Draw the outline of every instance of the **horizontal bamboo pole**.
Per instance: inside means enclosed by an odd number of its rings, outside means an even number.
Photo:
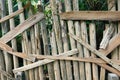
[[[64,20],[104,20],[115,21],[119,21],[120,19],[120,11],[70,11],[72,12],[68,12],[60,13],[60,18]]]
[[[60,56],[56,56],[42,55],[32,55],[39,60],[43,59],[47,59],[58,60],[69,60],[74,61],[87,62],[95,63],[102,64],[106,64],[106,62],[105,61],[98,58],[91,58],[93,57],[88,58],[84,58],[76,57],[72,57]],[[120,61],[118,60],[111,60],[114,61],[119,65],[120,65]]]
[[[31,64],[26,65],[22,67],[17,68],[12,71],[15,73],[20,72],[32,69],[40,66],[43,65],[50,63],[56,60],[44,59],[44,60],[40,60]],[[74,49],[66,52],[62,53],[61,52],[58,56],[57,54],[57,57],[62,56],[69,56],[74,55],[78,53],[78,49]]]
[[[14,17],[14,16],[18,15],[24,11],[24,9],[28,8],[30,6],[30,2],[28,2],[24,7],[19,10],[16,11],[12,13],[11,14],[4,17],[0,19],[0,23],[1,23],[9,19]]]
[[[7,33],[2,37],[1,36],[0,41],[4,42],[2,43],[7,43],[8,42],[14,38],[21,33],[27,29],[31,27],[38,22],[44,18],[44,14],[42,13],[37,13],[37,14],[29,18],[22,23],[17,26],[12,30]]]
[[[110,65],[119,71],[120,71],[120,67],[119,66],[116,62],[111,60],[108,58],[102,53],[98,51],[92,47],[87,43],[82,40],[73,34],[69,33],[70,37],[74,38],[76,40],[81,43],[81,44],[92,52],[96,55],[98,56],[105,61]]]

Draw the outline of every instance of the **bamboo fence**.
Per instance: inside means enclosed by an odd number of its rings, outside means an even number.
[[[0,46],[0,80],[107,80],[108,74],[111,73],[115,74],[120,77],[120,46],[119,48],[120,42],[120,26],[119,22],[120,18],[120,0],[106,0],[107,5],[109,10],[103,11],[92,11],[94,10],[85,11],[81,10],[80,5],[80,0],[50,0],[50,6],[52,13],[52,18],[53,22],[52,27],[52,31],[47,29],[46,21],[46,17],[44,11],[40,11],[33,15],[30,2],[24,5],[22,3],[20,0],[17,1],[18,10],[16,11],[13,10],[13,6],[12,0],[0,0],[1,7],[1,17],[0,21],[1,25],[0,27],[1,31]],[[17,19],[19,24],[16,24],[16,17]],[[102,27],[98,22],[102,22]],[[27,18],[25,13],[28,13]],[[97,31],[101,29],[101,32]],[[101,33],[104,35],[99,35]],[[26,9],[29,8],[29,10]],[[8,14],[7,12],[8,9]]]

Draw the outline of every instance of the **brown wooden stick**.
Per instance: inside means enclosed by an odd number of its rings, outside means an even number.
[[[29,18],[22,23],[20,24],[15,28],[7,33],[2,37],[1,36],[0,41],[4,42],[2,43],[7,43],[8,42],[14,38],[21,33],[32,26],[33,25],[38,22],[44,18],[44,14],[42,13],[37,13],[37,14]]]
[[[35,58],[24,53],[18,52],[14,52],[13,49],[6,44],[0,41],[0,49],[4,50],[4,51],[8,52],[8,53],[21,58],[34,62],[35,60]]]
[[[112,61],[108,58],[102,53],[98,51],[92,47],[87,43],[82,40],[73,34],[69,33],[70,37],[74,38],[76,40],[81,43],[81,44],[92,52],[96,55],[98,56],[109,64],[113,67],[119,71],[120,71],[120,67],[119,66],[116,62]]]
[[[120,19],[120,12],[118,11],[71,11],[69,12],[61,13],[60,15],[61,19],[68,20],[104,20],[115,21],[119,21]]]
[[[25,8],[21,8],[21,9],[14,12],[0,19],[0,23],[1,23],[17,15],[23,12],[24,10],[25,9],[29,7],[30,6],[30,2],[29,2],[23,7]]]

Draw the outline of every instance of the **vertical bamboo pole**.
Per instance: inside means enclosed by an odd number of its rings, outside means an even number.
[[[8,73],[12,74],[12,56],[5,52],[5,58],[6,70]],[[9,0],[8,0],[8,7],[8,9],[10,5],[10,9],[11,7],[12,9],[12,5],[10,4],[9,3],[11,3],[11,1]],[[13,22],[12,24],[13,20],[12,22],[13,19],[8,20],[10,21],[10,26],[12,26]],[[11,14],[11,12],[9,8],[9,14]],[[8,77],[7,80],[9,80]]]
[[[6,16],[6,9],[5,4],[6,6],[5,1],[6,0],[0,0],[1,10],[2,11],[1,14],[1,18],[5,16]],[[0,65],[3,70],[5,70],[5,64],[4,54],[7,54],[8,53],[4,52],[0,51],[0,62],[1,64]],[[1,23],[2,33],[3,36],[7,31],[8,30],[7,26],[7,22],[3,22],[5,23]],[[5,80],[5,76],[1,74],[0,77],[1,75],[1,80]],[[3,54],[1,53],[5,53]]]
[[[55,33],[56,32],[52,31],[51,36],[51,42],[52,54],[53,56],[57,55],[57,46],[55,37]],[[56,80],[61,80],[60,74],[60,70],[59,63],[58,61],[55,61],[53,65],[54,67],[55,79]]]
[[[90,31],[89,29],[90,38],[90,42],[91,46],[94,46],[92,47],[96,48],[96,30],[94,22],[93,24],[92,22],[89,26]],[[96,64],[92,64],[92,73],[93,79],[91,80],[98,80],[98,66]],[[96,57],[96,54],[95,56],[92,52],[91,55],[92,57]]]
[[[74,78],[75,80],[79,80],[79,74],[78,76],[79,72],[78,67],[78,62],[74,61],[73,64],[73,69],[74,73],[72,74],[74,74]],[[69,20],[68,22],[67,20],[68,25],[68,29],[70,33],[74,34],[74,30],[75,28],[73,22],[74,21]],[[71,2],[71,0],[65,0],[65,4],[66,12],[71,11],[72,11]],[[71,49],[77,48],[76,47],[75,40],[71,38],[70,37]],[[74,56],[76,56],[75,54]],[[73,0],[73,2],[74,2],[74,1]]]
[[[82,21],[81,24],[81,28],[82,36],[82,40],[83,40],[88,43],[88,36],[87,31],[87,27],[86,23]],[[85,63],[85,68],[86,80],[92,80],[91,75],[91,67],[90,63]],[[88,48],[87,50],[84,46],[83,50],[84,48],[84,57],[90,57],[90,52],[89,54]]]
[[[32,43],[34,44],[36,42],[34,42],[34,29],[33,26],[30,28],[30,34],[27,35],[30,36],[30,40],[28,41],[28,44],[29,46],[28,46],[28,56],[29,54],[32,54],[32,48],[35,51],[35,48],[34,45],[32,45]],[[34,78],[34,72],[33,69],[31,69],[29,70],[29,80],[34,80],[35,78]],[[31,7],[30,8],[28,12],[28,16],[31,17],[33,15]],[[31,64],[32,62],[27,61],[28,64]],[[33,47],[32,46],[33,46]]]
[[[50,0],[51,2],[52,14],[54,25],[53,23],[53,28],[55,32],[56,41],[57,41],[58,52],[61,53],[63,52],[63,48],[61,36],[61,31],[60,26],[59,19],[57,15],[57,9],[56,0]],[[62,80],[67,80],[66,68],[65,63],[64,61],[60,61],[60,65],[61,71]]]
[[[39,54],[37,55],[41,54],[42,56],[41,43],[40,37],[41,39],[40,32],[41,34],[40,29],[40,27],[37,23],[34,27],[35,31],[35,44],[36,54]],[[43,71],[43,67],[41,65],[40,67],[35,69],[35,80],[44,80],[45,75],[44,75]],[[39,78],[36,78],[37,77]]]
[[[30,69],[29,72],[29,80],[35,80],[34,76],[34,72],[33,69]],[[32,53],[32,45],[30,40],[28,43],[29,47],[28,45],[28,55]],[[28,62],[28,64],[31,64],[33,62]],[[30,33],[30,35],[31,35],[31,34]]]
[[[12,0],[8,0],[8,5],[9,13],[10,15],[13,11],[13,9]],[[19,64],[18,63],[18,58],[15,56],[13,56],[14,69],[15,68],[17,68]],[[12,39],[11,44],[13,49],[17,51],[17,48],[16,39]],[[10,30],[14,29],[15,27],[14,19],[12,19],[14,18],[10,19]]]
[[[44,55],[50,55],[50,52],[48,40],[48,38],[47,34],[48,36],[47,31],[45,21],[46,20],[42,20],[41,23],[41,30],[42,36],[44,47]],[[53,72],[53,67],[52,63],[48,63],[50,64],[47,64],[48,70],[49,80],[54,80],[54,72],[53,74],[54,70]]]
[[[62,20],[60,20],[61,25],[62,37],[63,44],[64,52],[69,50],[69,46],[67,32],[67,27],[64,21]],[[67,79],[69,80],[73,80],[72,72],[72,68],[71,61],[66,61],[65,64],[66,62],[66,66],[70,66],[66,68],[67,75]],[[63,6],[61,1],[59,1],[59,6],[58,4],[59,8],[59,13],[62,13],[63,9]]]
[[[28,53],[28,42],[27,31],[24,31],[22,34],[22,50],[24,53]],[[19,15],[20,19],[20,23],[24,22],[25,18],[24,17],[24,13],[22,13]],[[18,9],[21,9],[22,8],[22,4],[21,1],[18,0]],[[25,76],[26,80],[29,80],[28,73],[28,71],[25,71]],[[24,61],[24,65],[28,65],[27,64],[26,60],[22,60]]]

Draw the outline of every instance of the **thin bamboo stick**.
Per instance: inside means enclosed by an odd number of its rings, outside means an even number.
[[[50,55],[50,52],[48,40],[48,36],[46,35],[48,35],[46,27],[45,20],[42,20],[41,23],[41,30],[42,36],[44,47],[44,55]],[[49,80],[54,80],[54,72],[53,74],[54,70],[53,72],[53,67],[52,63],[48,64],[47,63],[48,71]]]
[[[101,54],[103,53],[98,51],[92,47],[87,43],[79,38],[73,34],[69,33],[70,36],[79,42],[85,47],[98,56],[105,61],[110,65],[119,71],[120,71],[120,69],[117,63],[113,61],[112,61],[103,54]]]
[[[87,44],[88,42],[88,37],[87,30],[87,26],[85,22],[81,22],[81,26],[82,40],[85,41]],[[91,71],[91,67],[90,63],[85,63],[85,68],[86,80],[91,80],[92,78]],[[84,57],[90,57],[90,55],[89,50],[85,47],[83,47],[84,55]]]
[[[63,44],[64,52],[69,50],[68,36],[67,33],[67,27],[64,21],[62,20],[60,20],[61,28],[62,34],[62,38]],[[66,68],[67,78],[69,80],[73,80],[72,72],[72,68],[71,61],[65,61],[66,65],[66,66],[70,66]],[[59,13],[62,13],[63,11],[63,5],[61,1],[60,0],[58,4],[59,8]]]
[[[17,46],[16,39],[15,38],[11,40],[11,45],[13,50],[14,49],[16,52],[17,50]],[[12,6],[13,8],[12,0],[8,0],[8,5],[9,13],[10,15],[13,11],[13,9]],[[19,67],[18,60],[19,59],[15,56],[13,56],[13,62],[14,68],[15,68]],[[9,20],[10,24],[10,30],[14,29],[15,27],[14,19],[12,18]],[[16,75],[15,76],[16,78]]]
[[[91,46],[94,46],[92,47],[96,48],[96,28],[94,27],[96,27],[94,23],[90,23],[89,27],[90,31],[89,29],[90,38],[90,42]],[[98,77],[99,79],[98,74],[98,66],[96,64],[92,64],[92,74],[93,80],[99,80]],[[91,53],[92,58],[93,57],[95,57],[97,56]]]
[[[53,56],[57,55],[57,46],[55,37],[55,33],[56,32],[52,31],[51,36],[51,42],[52,54]],[[59,62],[57,61],[55,61],[53,65],[54,67],[55,80],[61,80],[60,71]]]
[[[22,45],[22,50],[23,52],[28,53],[27,46],[28,48],[28,40],[27,35],[27,31],[24,31],[22,34],[22,43],[21,41]],[[19,15],[20,19],[20,23],[23,23],[25,20],[24,13],[22,13]],[[19,10],[23,8],[22,6],[22,2],[20,1],[18,1],[18,8]],[[28,73],[28,71],[25,71],[25,79],[28,80],[29,80]],[[26,60],[23,59],[23,65],[26,65]],[[28,54],[26,54],[26,55],[27,55]]]
[[[73,61],[73,72],[74,78],[75,80],[79,80],[79,74],[78,76],[79,72],[78,67],[78,62]],[[69,32],[74,34],[74,30],[75,28],[73,22],[74,21],[69,20],[67,21],[68,25],[68,28]],[[71,7],[72,3],[71,5],[71,0],[65,0],[65,6],[66,12],[71,11],[72,11],[72,5]],[[70,37],[70,41],[71,49],[77,48],[76,47],[75,40]],[[76,56],[75,54],[74,56]]]
[[[59,54],[63,52],[63,48],[62,41],[61,36],[62,38],[61,32],[59,20],[59,17],[55,14],[59,14],[57,12],[58,10],[57,9],[56,0],[50,0],[51,2],[50,1],[51,5],[52,11],[53,22],[54,20],[53,28],[55,32],[55,35],[58,49]],[[66,67],[65,62],[64,61],[60,61],[61,74],[62,80],[67,80]]]
[[[45,60],[38,61],[28,65],[22,66],[24,67],[17,68],[13,70],[14,73],[24,71],[35,68],[36,67],[47,64],[54,61],[55,60],[43,59]],[[61,53],[55,56],[69,56],[74,55],[78,53],[78,50],[76,49],[74,49],[63,53]]]

